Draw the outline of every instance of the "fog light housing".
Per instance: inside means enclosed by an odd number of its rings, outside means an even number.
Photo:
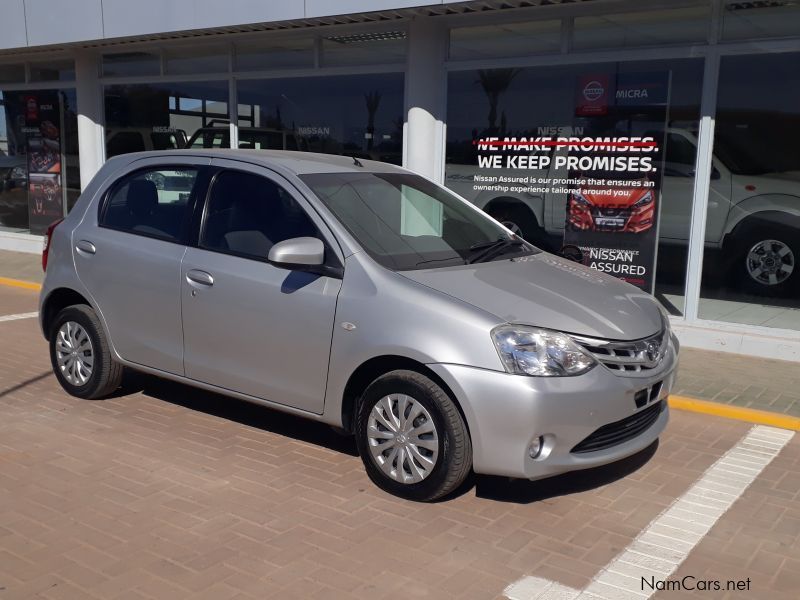
[[[533,440],[529,447],[529,455],[531,459],[537,459],[541,454],[542,450],[544,446],[544,440],[543,436],[539,436]]]

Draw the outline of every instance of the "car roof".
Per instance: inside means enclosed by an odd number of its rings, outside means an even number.
[[[170,150],[139,152],[126,155],[133,160],[164,157],[169,158],[180,156],[237,160],[254,164],[258,164],[278,170],[285,170],[295,174],[358,172],[382,172],[409,173],[405,169],[391,164],[348,156],[283,150],[212,149],[187,149],[183,150]]]

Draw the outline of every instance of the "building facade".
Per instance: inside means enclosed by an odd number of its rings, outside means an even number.
[[[684,344],[800,361],[800,119],[800,0],[486,0],[469,2],[404,0],[209,1],[3,0],[0,4],[0,248],[39,252],[42,231],[71,208],[83,188],[107,158],[127,152],[155,149],[237,147],[337,153],[400,164],[445,185],[545,248],[557,250],[564,242],[581,247],[586,263],[625,278],[656,295],[670,312]]]

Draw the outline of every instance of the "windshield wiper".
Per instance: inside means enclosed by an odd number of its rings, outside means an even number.
[[[470,247],[470,252],[476,253],[466,260],[467,265],[485,261],[503,252],[508,248],[524,246],[525,242],[519,238],[507,238],[503,237],[491,242],[478,243]]]

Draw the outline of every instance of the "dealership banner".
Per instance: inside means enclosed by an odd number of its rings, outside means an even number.
[[[39,91],[24,94],[23,101],[24,132],[27,139],[28,199],[29,223],[31,233],[38,234],[44,233],[50,224],[63,217],[63,197],[62,184],[61,107],[58,93],[54,91]]]
[[[576,106],[576,124],[580,123],[584,132],[579,141],[568,146],[570,190],[568,194],[563,245],[579,246],[583,252],[585,264],[618,277],[649,292],[653,291],[658,235],[658,219],[660,207],[664,143],[668,119],[669,73],[633,73],[603,79],[600,75],[579,78],[577,89],[580,98]],[[658,128],[642,131],[644,125],[651,127],[656,123],[660,124]],[[585,103],[591,101],[594,112],[588,111]]]
[[[653,73],[589,73],[578,77],[575,83],[574,117],[572,123],[542,124],[534,136],[489,136],[476,140],[478,173],[472,179],[474,192],[487,191],[504,194],[543,198],[545,216],[563,214],[563,244],[582,248],[585,265],[620,278],[649,292],[653,290],[658,237],[658,222],[670,89],[670,72]]]

